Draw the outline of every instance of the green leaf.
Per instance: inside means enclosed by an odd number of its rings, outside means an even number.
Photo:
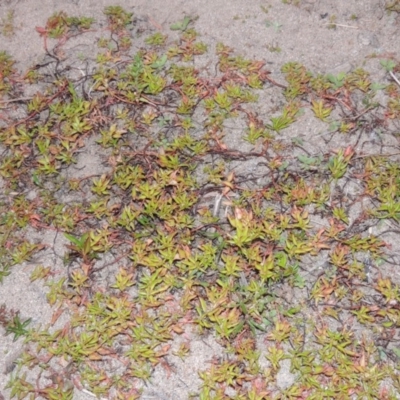
[[[169,58],[165,55],[164,54],[161,58],[151,64],[151,67],[155,69],[159,69],[163,67],[168,59]]]
[[[346,76],[346,74],[342,72],[336,76],[329,74],[327,75],[327,79],[333,84],[336,89],[342,87],[344,83],[344,79]]]
[[[312,101],[312,109],[316,117],[323,121],[324,121],[328,118],[332,111],[332,107],[325,107],[324,101],[320,100],[318,101]]]
[[[400,357],[400,348],[396,347],[395,347],[393,348],[392,349],[393,353],[395,353],[395,354],[399,359]]]
[[[183,20],[173,24],[170,27],[171,30],[176,30],[185,31],[191,21],[191,18],[187,16],[185,16]]]
[[[67,233],[64,233],[64,236],[71,242],[77,246],[82,246],[82,241],[81,239]]]
[[[21,321],[18,314],[12,319],[12,320],[6,327],[6,334],[14,333],[14,337],[13,341],[15,342],[20,336],[24,336],[28,333],[28,329],[24,329],[30,324],[32,319],[30,318],[26,320],[23,322]]]
[[[396,63],[392,60],[381,60],[380,63],[383,68],[388,72],[393,70],[396,65]]]
[[[380,83],[375,82],[373,83],[372,83],[370,87],[372,91],[376,91],[385,89],[387,86],[387,85]]]

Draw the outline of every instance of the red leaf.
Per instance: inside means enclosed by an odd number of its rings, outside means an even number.
[[[40,35],[41,36],[47,36],[48,32],[46,28],[36,26],[35,28],[36,30]]]

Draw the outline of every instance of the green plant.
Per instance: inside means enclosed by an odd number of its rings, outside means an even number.
[[[17,314],[0,307],[0,324],[16,337],[25,335],[30,351],[22,355],[9,386],[15,398],[72,398],[72,381],[99,397],[139,398],[142,382],[151,380],[155,366],[173,373],[168,361],[171,352],[183,359],[192,352],[186,336],[175,349],[170,342],[188,332],[209,333],[217,338],[223,356],[214,358],[199,374],[202,384],[196,396],[202,399],[225,399],[230,390],[237,399],[290,398],[387,398],[382,389],[387,382],[398,389],[398,365],[388,360],[397,347],[393,334],[400,324],[398,283],[387,265],[389,248],[383,240],[386,231],[377,236],[365,231],[379,220],[397,224],[399,217],[399,167],[394,154],[368,154],[369,147],[354,143],[370,143],[371,130],[395,142],[396,134],[390,123],[396,124],[400,114],[398,86],[373,82],[364,68],[334,75],[316,75],[295,61],[281,67],[288,86],[276,83],[262,61],[247,59],[218,43],[215,76],[197,68],[199,56],[207,51],[206,44],[198,41],[199,35],[191,26],[195,19],[187,17],[172,26],[178,38],[171,44],[166,36],[156,33],[148,37],[140,51],[126,56],[133,40],[133,15],[117,6],[104,9],[109,26],[106,37],[99,39],[99,52],[93,73],[84,78],[90,93],[81,92],[81,83],[73,80],[69,72],[54,65],[54,76],[41,68],[20,80],[11,58],[5,52],[0,55],[2,94],[14,95],[31,82],[45,89],[26,100],[4,104],[0,137],[2,152],[0,167],[3,191],[0,204],[0,277],[4,282],[17,264],[35,260],[44,246],[28,239],[30,232],[58,234],[63,238],[62,267],[38,263],[30,274],[30,280],[45,279],[48,303],[56,308],[49,326],[28,329],[30,320],[22,321]],[[39,32],[45,38],[56,37],[58,52],[73,35],[84,34],[91,21],[57,12]],[[303,109],[328,124],[329,135],[303,136],[301,131],[289,139],[278,133],[295,124]],[[260,112],[257,96],[267,83],[275,87],[277,98],[271,117]],[[297,380],[277,394],[279,370],[286,359]],[[79,168],[90,148],[94,171]],[[377,90],[389,100],[378,107],[373,99]],[[24,372],[36,367],[40,379],[30,380]],[[53,326],[62,313],[68,320],[60,329]],[[389,72],[396,72],[396,62],[381,64]],[[346,148],[333,147],[345,139],[353,143]]]
[[[272,27],[278,32],[282,26],[283,25],[276,21],[271,22],[273,21],[266,21],[265,23],[266,27]]]
[[[55,38],[57,39],[65,35],[70,31],[74,29],[82,30],[86,30],[90,28],[94,20],[93,18],[83,17],[70,17],[64,12],[59,12],[53,14],[47,21],[45,29],[47,35],[51,38]]]
[[[391,1],[386,1],[385,6],[386,10],[390,11],[399,12],[400,12],[400,2],[397,0],[393,0]]]
[[[4,326],[6,331],[7,335],[12,333],[14,336],[13,341],[16,341],[19,337],[28,335],[29,331],[25,328],[31,323],[32,319],[31,318],[24,320],[26,321],[21,321],[20,317],[18,312],[16,313],[12,311],[8,313],[4,305],[0,306],[0,324]]]
[[[294,122],[296,114],[300,111],[297,104],[288,104],[284,109],[283,114],[278,117],[272,117],[271,119],[271,123],[272,124],[268,125],[268,128],[275,131],[279,133],[281,130],[286,128]]]
[[[132,23],[133,14],[126,11],[120,6],[109,6],[105,8],[104,13],[107,17],[110,24],[111,29],[114,31],[120,31],[124,29],[128,25]]]
[[[186,30],[189,24],[192,20],[192,18],[185,16],[183,20],[173,24],[170,27],[171,30],[175,30],[184,31]]]
[[[328,29],[336,29],[336,26],[337,16],[333,14],[333,15],[330,16],[329,19]]]
[[[334,179],[338,179],[342,177],[346,173],[348,165],[351,159],[354,154],[354,150],[350,147],[345,150],[340,149],[337,153],[337,155],[333,156],[329,159],[328,167],[331,172]]]
[[[163,35],[159,32],[158,32],[154,34],[145,39],[145,42],[150,45],[157,46],[161,46],[165,44],[166,42],[167,36],[165,35]]]
[[[7,13],[6,17],[2,18],[0,25],[2,32],[2,33],[6,38],[15,34],[15,28],[14,24],[15,22],[14,20],[15,14],[14,10],[9,10]]]
[[[324,103],[321,101],[313,101],[312,104],[312,109],[316,117],[324,121],[328,118],[331,113],[332,109],[331,107],[324,107]]]
[[[393,69],[396,65],[396,63],[392,60],[388,59],[390,60],[381,60],[380,63],[383,68],[388,72],[393,70]]]
[[[13,74],[14,70],[13,66],[15,62],[14,62],[9,54],[4,51],[0,51],[0,94],[6,93],[9,91],[10,87],[9,83],[7,78],[8,78]]]
[[[92,260],[96,258],[96,253],[94,249],[93,241],[89,233],[85,233],[80,237],[76,237],[67,233],[64,233],[65,237],[73,244],[67,246],[72,251],[72,255],[77,255],[82,257],[83,261],[88,264]]]

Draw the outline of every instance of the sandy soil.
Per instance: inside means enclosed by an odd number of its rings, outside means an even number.
[[[45,25],[47,18],[57,11],[65,11],[70,15],[94,17],[97,21],[93,32],[78,39],[65,50],[71,54],[71,65],[80,68],[82,63],[77,54],[89,57],[96,53],[96,42],[105,28],[103,10],[108,5],[120,5],[133,13],[141,25],[152,31],[160,31],[173,37],[174,33],[169,29],[170,25],[187,15],[197,17],[195,28],[201,35],[201,39],[213,49],[219,41],[234,48],[236,52],[250,58],[265,61],[276,81],[283,81],[279,68],[287,61],[297,61],[316,72],[331,73],[347,72],[358,66],[362,66],[378,79],[383,79],[384,73],[379,65],[379,58],[370,58],[371,55],[383,56],[393,54],[399,58],[400,17],[395,13],[389,14],[385,12],[383,0],[348,1],[344,0],[298,0],[299,5],[284,4],[281,0],[259,1],[233,0],[229,2],[222,0],[205,1],[161,0],[110,1],[105,0],[1,0],[0,5],[0,20],[5,24],[10,12],[14,15],[14,30],[12,35],[0,35],[0,50],[7,50],[18,62],[18,68],[22,71],[45,60],[43,40],[34,28]],[[15,310],[19,310],[22,319],[34,316],[31,324],[45,326],[50,320],[53,312],[47,303],[44,290],[39,282],[30,283],[29,277],[35,265],[50,263],[60,265],[65,239],[50,233],[41,236],[32,231],[32,237],[51,246],[52,250],[41,255],[40,259],[14,268],[13,272],[0,286],[0,302]],[[156,368],[152,381],[145,389],[142,399],[187,399],[190,393],[195,393],[200,382],[196,373],[208,364],[212,357],[220,355],[220,347],[211,336],[203,338],[192,337],[191,355],[182,362],[177,358],[173,360],[175,372],[170,376],[161,368]],[[22,338],[15,342],[0,329],[0,398],[8,399],[11,393],[5,388],[14,361],[22,350]],[[300,131],[305,139],[310,139],[310,146],[317,152],[319,147],[311,139],[320,132],[321,126],[304,118],[296,127],[296,132],[286,134],[298,135]],[[100,172],[102,167],[97,161],[79,160],[86,169],[85,174]],[[280,370],[279,380],[284,388],[294,380],[287,367]],[[88,400],[93,398],[90,393],[76,389],[73,400]],[[207,68],[215,64],[210,49],[208,57],[200,67],[212,74]],[[266,109],[271,104],[270,93],[266,93]],[[335,29],[330,29],[329,24],[333,21],[337,24]]]

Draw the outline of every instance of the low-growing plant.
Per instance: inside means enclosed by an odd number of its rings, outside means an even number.
[[[70,321],[60,329],[28,327],[31,321],[0,307],[0,324],[16,337],[25,336],[31,347],[20,359],[9,385],[13,398],[73,398],[72,382],[99,397],[140,398],[140,382],[149,381],[157,364],[170,371],[167,355],[174,354],[184,360],[192,351],[186,339],[173,351],[170,342],[186,331],[186,325],[200,333],[213,333],[225,356],[215,359],[198,374],[202,382],[198,395],[200,399],[225,398],[228,386],[239,399],[288,398],[375,398],[386,381],[398,388],[398,366],[387,359],[395,350],[394,333],[400,324],[398,285],[393,276],[385,276],[384,269],[372,277],[375,264],[390,261],[386,256],[387,243],[367,229],[380,220],[397,224],[400,216],[397,162],[384,155],[363,155],[352,139],[399,118],[399,92],[395,85],[384,87],[389,102],[377,108],[372,97],[385,86],[373,83],[364,69],[333,75],[316,75],[295,61],[281,67],[288,86],[274,82],[262,61],[245,59],[223,44],[217,46],[218,63],[213,78],[199,72],[192,60],[208,51],[191,25],[195,19],[187,16],[171,26],[180,38],[170,45],[165,35],[157,33],[145,39],[146,46],[121,63],[135,37],[131,33],[133,14],[116,5],[105,8],[110,34],[98,42],[100,48],[93,74],[87,77],[91,95],[80,95],[79,84],[60,68],[53,82],[46,80],[46,89],[15,105],[25,118],[15,119],[15,108],[0,128],[0,142],[4,150],[0,170],[6,192],[0,203],[0,278],[4,281],[13,268],[39,255],[44,245],[26,239],[28,230],[57,232],[65,242],[61,268],[39,264],[30,273],[30,280],[46,279],[48,304],[57,308],[49,325],[54,325],[64,311]],[[284,138],[281,132],[297,122],[303,108],[314,114],[336,140],[349,140],[352,144],[339,149],[317,137],[325,151],[317,155],[302,137]],[[81,34],[91,26],[91,18],[75,18],[61,12],[54,14],[38,32],[45,38],[57,37],[59,50],[72,33]],[[281,90],[285,103],[264,120],[258,110],[257,95],[267,82]],[[4,96],[17,89],[13,60],[5,53],[0,54],[1,91]],[[102,171],[90,175],[76,168],[89,144],[103,163]],[[297,380],[278,393],[277,375],[286,359]],[[373,342],[357,332],[361,326],[386,340]],[[244,128],[233,142],[230,129],[240,118]],[[39,372],[37,381],[30,381],[25,373],[28,368]],[[395,71],[397,63],[383,62],[388,73]],[[58,364],[67,366],[74,376],[73,380]],[[53,379],[42,379],[43,371],[51,371]],[[43,79],[40,71],[26,81]],[[109,367],[118,363],[118,371]]]
[[[6,17],[2,18],[0,25],[2,33],[5,37],[9,37],[14,35],[16,30],[14,18],[15,14],[14,10],[9,10],[7,13]]]

